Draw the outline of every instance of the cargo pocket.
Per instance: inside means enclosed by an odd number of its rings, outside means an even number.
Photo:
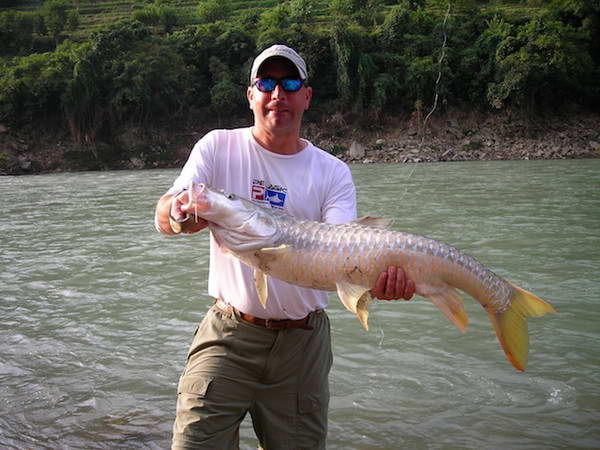
[[[191,376],[182,376],[178,385],[177,408],[175,423],[173,429],[173,443],[178,443],[182,448],[186,445],[192,446],[194,442],[200,442],[209,435],[211,430],[207,426],[205,419],[208,415],[207,410],[206,397],[214,377]]]
[[[329,395],[322,393],[312,393],[310,394],[300,394],[298,398],[298,411],[296,427],[296,448],[301,449],[326,449],[328,403]]]
[[[214,379],[214,376],[204,377],[193,377],[189,375],[181,376],[178,386],[178,394],[190,394],[199,398],[204,398],[210,386]]]
[[[308,394],[304,395],[300,394],[299,399],[298,409],[300,414],[304,414],[313,412],[318,410],[324,407],[324,403],[321,394]]]

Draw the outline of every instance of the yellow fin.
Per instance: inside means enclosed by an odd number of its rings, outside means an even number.
[[[268,292],[267,275],[263,272],[255,268],[254,273],[254,277],[255,285],[258,297],[261,304],[265,309],[266,307]]]
[[[355,314],[362,325],[368,332],[368,305],[372,298],[370,292],[370,288],[341,281],[336,284],[338,296],[346,308],[351,312]]]
[[[513,289],[510,304],[504,312],[496,313],[488,311],[488,315],[507,358],[517,370],[524,371],[526,367],[528,359],[528,347],[529,341],[526,317],[539,317],[549,313],[556,313],[553,307],[535,295],[523,289],[509,283]]]
[[[432,301],[438,308],[461,332],[465,332],[468,321],[468,317],[465,312],[462,298],[456,290],[448,286],[447,288],[435,294],[429,296]]]
[[[369,216],[364,216],[357,219],[352,222],[357,224],[374,228],[380,228],[387,229],[391,227],[392,223],[392,219],[381,218]]]

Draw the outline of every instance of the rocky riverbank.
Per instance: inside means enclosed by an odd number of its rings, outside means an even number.
[[[330,149],[342,159],[351,163],[405,163],[451,161],[492,160],[568,159],[583,158],[600,158],[600,114],[583,114],[567,117],[531,120],[503,115],[491,115],[483,119],[479,116],[464,114],[451,117],[437,118],[429,121],[426,128],[418,126],[416,121],[408,121],[399,124],[396,128],[387,126],[384,130],[355,136],[349,128],[340,130],[337,136],[320,138],[322,133],[316,130],[313,142],[321,142],[323,148]]]
[[[339,114],[308,123],[303,134],[315,144],[349,163],[407,163],[448,161],[600,158],[600,114],[584,113],[533,119],[508,113],[482,115],[478,113],[469,112],[451,114],[432,118],[422,125],[423,121],[417,117],[367,121],[363,118],[351,120]],[[191,130],[161,131],[129,127],[118,131],[107,141],[98,141],[94,145],[74,146],[66,132],[49,133],[38,128],[16,129],[0,124],[0,174],[9,175],[89,170],[134,169],[181,167],[195,142],[213,126],[195,126]]]

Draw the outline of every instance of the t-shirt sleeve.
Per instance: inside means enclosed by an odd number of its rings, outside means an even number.
[[[350,170],[346,164],[340,161],[334,168],[331,174],[328,192],[323,205],[322,213],[323,221],[328,223],[337,224],[345,223],[356,219],[357,215],[356,191]]]
[[[167,192],[167,194],[175,194],[188,187],[190,182],[212,184],[212,169],[214,161],[214,156],[215,144],[217,137],[217,131],[211,131],[198,141],[193,148],[188,159],[179,175],[174,182],[172,186]]]

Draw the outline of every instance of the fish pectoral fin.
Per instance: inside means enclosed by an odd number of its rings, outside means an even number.
[[[357,219],[352,222],[357,224],[374,228],[378,228],[389,229],[391,226],[393,221],[391,219],[381,218],[369,216],[364,216]]]
[[[369,287],[343,282],[336,283],[338,296],[346,308],[351,312],[355,314],[366,331],[368,331],[368,304],[372,299]]]
[[[461,332],[465,332],[468,322],[468,317],[464,310],[462,298],[456,290],[448,286],[446,288],[434,294],[428,296],[434,304]]]
[[[293,248],[287,245],[282,245],[277,247],[268,247],[262,248],[254,252],[254,254],[258,260],[261,269],[266,272],[270,272],[270,265],[275,262],[282,257],[288,254]]]
[[[255,268],[254,273],[254,277],[255,285],[258,297],[260,302],[262,306],[266,309],[267,297],[268,297],[268,293],[267,274]]]
[[[259,254],[266,255],[274,257],[277,257],[281,255],[287,254],[292,248],[291,246],[281,244],[283,245],[281,245],[277,247],[266,247],[259,250],[258,251]]]

